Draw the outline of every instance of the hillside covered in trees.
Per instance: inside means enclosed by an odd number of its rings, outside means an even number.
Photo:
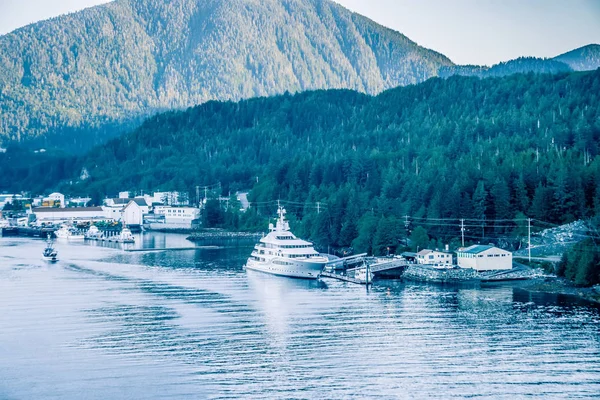
[[[94,150],[80,159],[44,157],[45,163],[6,170],[0,188],[43,190],[63,182],[60,190],[94,197],[123,190],[183,189],[193,193],[195,186],[221,182],[226,192],[253,188],[249,198],[255,205],[245,218],[264,225],[264,216],[272,216],[274,200],[287,200],[298,232],[322,245],[349,247],[380,254],[389,246],[397,247],[399,237],[404,237],[404,215],[411,216],[412,226],[421,225],[446,243],[461,236],[457,220],[468,219],[467,240],[474,241],[523,236],[523,218],[559,224],[597,215],[600,211],[600,70],[589,72],[553,75],[530,74],[480,80],[472,77],[435,78],[421,84],[390,90],[374,97],[346,90],[320,91],[235,102],[211,102],[183,111],[165,113],[148,119],[139,129]],[[0,157],[5,166],[24,157],[10,151]],[[426,225],[433,220],[453,222]],[[84,168],[88,179],[78,179]]]
[[[446,56],[419,46],[400,33],[384,27],[329,0],[171,0],[117,0],[112,2],[30,25],[0,37],[0,148],[17,142],[30,148],[56,149],[78,154],[138,126],[143,119],[155,113],[173,109],[181,109],[211,100],[233,100],[319,89],[350,89],[369,94],[377,94],[387,89],[422,82],[433,76],[471,75],[487,77],[527,72],[559,72],[594,69],[600,67],[600,45],[590,45],[551,59],[522,58],[491,67],[455,66]]]
[[[0,38],[0,146],[14,140],[40,147],[74,150],[86,148],[92,143],[101,143],[136,125],[140,118],[159,111],[188,107],[211,100],[232,100],[316,89],[346,88],[368,93],[377,93],[393,87],[421,82],[436,75],[440,65],[453,65],[444,55],[421,47],[401,34],[379,25],[328,0],[172,0],[116,0],[116,1],[24,27]]]

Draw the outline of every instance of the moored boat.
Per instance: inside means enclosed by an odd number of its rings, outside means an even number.
[[[275,225],[269,224],[270,231],[255,247],[245,266],[249,269],[277,275],[297,278],[318,279],[328,259],[320,255],[314,248],[312,243],[298,238],[290,231],[289,224],[285,219],[285,210],[280,206],[278,212],[279,217]]]
[[[121,232],[118,236],[116,240],[117,242],[122,243],[134,243],[135,241],[134,237],[131,232],[128,228],[123,228]]]
[[[82,240],[84,239],[84,235],[79,233],[73,228],[71,228],[65,225],[62,225],[59,230],[58,230],[54,232],[55,236],[59,239],[66,239],[71,241]]]
[[[92,225],[88,230],[85,235],[85,239],[94,240],[99,240],[103,238],[103,233],[94,225]]]

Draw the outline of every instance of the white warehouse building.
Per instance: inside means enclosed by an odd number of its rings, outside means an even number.
[[[457,262],[460,267],[465,268],[471,268],[477,271],[504,270],[512,269],[512,253],[508,251],[489,245],[474,245],[457,251]]]

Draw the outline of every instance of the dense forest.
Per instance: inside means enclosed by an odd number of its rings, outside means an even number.
[[[195,186],[221,182],[225,193],[251,188],[250,200],[255,205],[244,219],[228,218],[232,226],[264,224],[264,216],[272,214],[275,199],[286,200],[297,231],[323,246],[350,247],[379,254],[399,246],[398,239],[413,234],[405,230],[405,216],[410,216],[409,230],[422,225],[440,244],[455,241],[460,235],[459,220],[467,219],[466,241],[492,241],[511,236],[518,239],[510,245],[517,249],[526,217],[556,225],[594,216],[600,212],[600,70],[591,72],[551,75],[532,74],[483,79],[470,77],[434,78],[422,84],[390,90],[374,97],[347,90],[319,91],[234,102],[210,102],[181,112],[168,112],[148,119],[140,128],[77,159],[37,154],[40,164],[11,167],[27,161],[15,150],[0,156],[5,172],[0,183],[4,188],[41,190],[62,184],[61,190],[95,197],[124,190],[178,189],[194,193]]]
[[[212,100],[234,100],[315,89],[346,88],[373,94],[392,87],[420,82],[436,75],[440,66],[453,64],[445,56],[419,46],[404,36],[327,0],[269,0],[257,1],[235,0],[118,0],[109,3],[27,26],[0,37],[0,148],[13,140],[34,148],[55,148],[79,152],[94,143],[102,143],[137,125],[137,118],[170,109],[183,108]]]
[[[522,58],[490,67],[456,66],[446,56],[418,45],[400,33],[384,27],[329,0],[268,0],[258,1],[236,0],[117,0],[112,2],[30,25],[0,36],[0,148],[18,143],[32,149],[61,150],[78,154],[136,127],[145,118],[158,112],[184,108],[212,100],[232,100],[319,89],[350,89],[369,94],[377,94],[387,89],[422,82],[434,76],[469,75],[488,77],[527,72],[559,72],[597,69],[600,65],[600,45],[589,45],[551,59]]]

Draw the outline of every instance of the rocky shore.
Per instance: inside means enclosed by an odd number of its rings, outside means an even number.
[[[586,300],[600,304],[600,284],[590,288],[575,287],[571,282],[563,278],[553,277],[541,278],[533,279],[527,282],[520,288],[533,292],[539,292],[557,294],[561,294],[580,297]]]
[[[415,264],[406,267],[401,277],[404,279],[421,282],[445,283],[466,282],[475,282],[479,281],[479,277],[476,271],[472,269],[460,268],[456,268],[440,269],[424,265]]]

